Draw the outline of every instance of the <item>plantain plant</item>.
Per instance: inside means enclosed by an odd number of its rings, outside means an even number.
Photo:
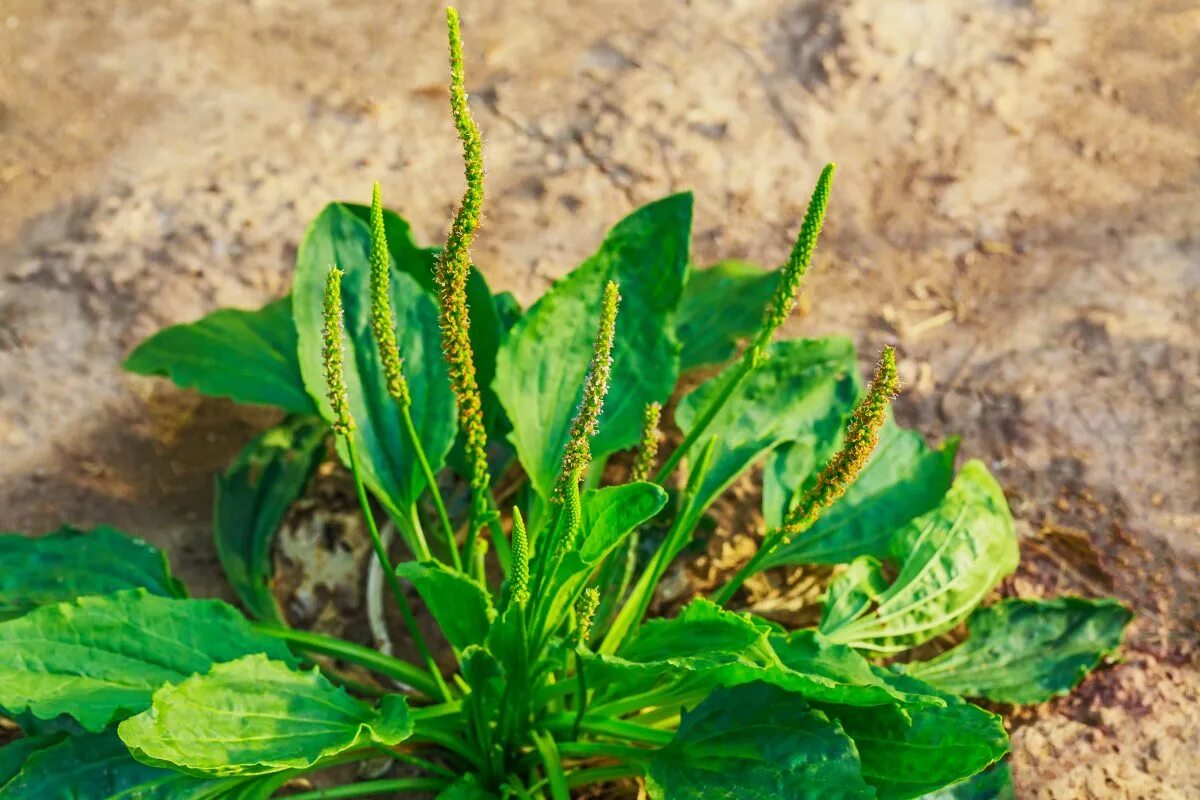
[[[227,310],[159,333],[134,350],[126,367],[211,394],[280,407],[287,419],[252,442],[217,481],[214,525],[219,557],[245,613],[217,600],[191,598],[154,547],[109,528],[0,539],[0,707],[25,733],[0,750],[0,798],[320,798],[418,795],[450,800],[567,798],[598,783],[620,796],[640,781],[652,799],[1010,797],[1002,719],[962,697],[1026,705],[1067,692],[1119,645],[1131,614],[1112,599],[1012,599],[981,606],[1018,563],[1018,543],[1003,491],[982,463],[971,460],[955,473],[956,440],[934,447],[890,419],[888,407],[898,388],[895,353],[884,347],[869,385],[861,385],[854,347],[843,337],[776,341],[814,255],[835,169],[823,169],[790,256],[777,272],[732,261],[693,271],[688,256],[692,197],[681,193],[647,205],[614,226],[598,251],[523,312],[508,295],[493,295],[468,255],[484,199],[480,138],[466,101],[458,16],[448,11],[453,116],[463,145],[467,188],[442,249],[420,248],[402,218],[384,208],[377,185],[370,206],[330,204],[311,225],[300,247],[291,295],[254,312]],[[354,486],[389,591],[413,641],[411,660],[289,625],[271,587],[271,540],[292,503],[303,494],[331,441]],[[708,596],[695,597],[673,618],[648,618],[658,585],[695,540],[712,503],[761,463],[765,529],[748,561]],[[818,627],[793,630],[736,609],[744,581],[762,571],[802,564],[841,564],[827,591]],[[332,789],[312,789],[297,780],[316,771],[384,757],[395,767]],[[713,372],[672,409],[679,444],[660,455],[660,415],[684,371]],[[964,623],[968,637],[932,660],[894,659]],[[418,623],[417,598],[440,632],[431,640]],[[401,543],[386,547],[379,520],[394,526]]]

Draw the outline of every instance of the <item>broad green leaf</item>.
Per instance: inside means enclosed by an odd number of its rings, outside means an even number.
[[[904,651],[947,631],[965,619],[997,583],[1016,569],[1019,557],[1013,521],[1003,491],[980,461],[967,462],[937,507],[897,530],[890,544],[892,558],[901,565],[898,577],[886,591],[879,595],[873,611],[835,626],[824,625],[822,632],[837,642],[884,653]]]
[[[1119,648],[1132,614],[1124,605],[1112,599],[1088,600],[1071,596],[1047,600],[1008,599],[976,611],[967,622],[969,635],[966,641],[931,661],[907,664],[904,671],[946,692],[1014,704],[1035,704],[1069,692],[1105,657]]]
[[[19,773],[0,789],[0,796],[7,800],[55,800],[62,797],[71,800],[225,800],[233,797],[236,790],[249,787],[261,780],[240,778],[209,779],[187,775],[170,769],[146,765],[137,761],[113,731],[69,738],[29,755]]]
[[[709,470],[698,493],[696,505],[703,509],[766,452],[785,442],[805,442],[813,445],[838,439],[846,415],[851,411],[861,388],[853,345],[847,338],[781,340],[769,348],[769,360],[741,381],[705,433],[716,437],[717,445]],[[740,373],[737,363],[681,399],[674,418],[686,434],[711,402]]]
[[[309,417],[293,417],[264,433],[244,448],[227,471],[216,478],[214,512],[214,538],[221,564],[238,598],[256,618],[283,623],[284,619],[270,588],[272,574],[271,545],[277,530],[292,504],[301,496],[324,454],[327,428],[321,420]]]
[[[788,635],[777,633],[764,621],[722,609],[707,600],[692,601],[676,618],[648,620],[615,656],[587,655],[588,684],[596,686],[599,702],[656,689],[665,696],[679,696],[718,685],[729,687],[754,682],[769,683],[813,700],[858,705],[890,704],[900,701],[941,703],[934,697],[897,691],[885,676],[878,675],[864,658],[847,646],[830,643],[814,631],[798,631]]]
[[[397,575],[412,582],[445,637],[455,649],[461,650],[470,645],[483,643],[495,614],[490,595],[486,588],[464,573],[456,571],[437,561],[401,563],[396,569]]]
[[[283,643],[256,633],[237,611],[221,601],[169,599],[151,595],[142,589],[102,596],[80,597],[76,601],[43,606],[19,618],[0,623],[0,706],[17,714],[26,711],[46,721],[67,713],[89,731],[98,732],[112,722],[146,709],[157,688],[209,670],[213,664],[259,651],[284,660],[292,658]]]
[[[333,419],[324,384],[322,344],[324,286],[330,266],[336,264],[345,272],[342,287],[345,312],[345,373],[351,411],[358,426],[353,434],[365,481],[394,519],[408,519],[407,512],[425,487],[425,481],[402,423],[397,406],[387,392],[377,347],[370,328],[369,230],[367,224],[342,204],[331,204],[312,222],[298,252],[293,292],[301,371],[307,388],[326,420]],[[397,340],[412,398],[411,414],[427,457],[435,471],[442,466],[456,434],[454,402],[442,354],[436,304],[405,269],[394,263],[391,278],[391,303],[396,319]],[[393,256],[424,263],[428,255],[410,241],[388,241]],[[343,441],[337,445],[343,461],[348,460]]]
[[[692,711],[684,714],[676,735],[668,745],[650,756],[646,787],[654,800],[815,800],[829,798],[874,798],[875,794],[862,777],[855,746],[837,724],[820,711],[809,707],[801,697],[769,685],[752,684],[729,689],[718,689]]]
[[[756,332],[762,323],[766,306],[778,281],[779,272],[736,260],[726,260],[707,268],[692,271],[684,288],[677,319],[677,336],[682,345],[681,370],[725,362],[734,354],[739,339]]]
[[[887,678],[896,689],[914,694],[935,694],[944,701],[944,705],[895,704],[874,706],[822,705],[822,709],[840,724],[856,745],[862,764],[862,775],[878,791],[879,800],[908,800],[952,784],[976,774],[1003,757],[1011,748],[1001,718],[947,693],[940,693],[922,682],[897,674]],[[881,674],[886,674],[882,668],[875,668]]]
[[[958,440],[952,437],[936,449],[930,448],[918,432],[901,428],[889,419],[881,430],[877,448],[858,479],[840,500],[824,512],[813,527],[765,560],[763,568],[810,563],[845,563],[861,555],[887,557],[889,541],[898,528],[935,507],[951,485]],[[792,500],[795,473],[786,494],[773,506],[767,506],[768,484],[777,471],[768,468],[764,474],[764,510],[768,527],[778,524]]]
[[[316,410],[306,391],[296,354],[297,335],[292,319],[292,298],[285,297],[255,311],[220,309],[193,323],[177,325],[163,329],[140,344],[125,361],[125,369],[136,374],[165,376],[181,387],[193,389],[207,395],[227,397],[241,403],[272,405],[293,413],[310,414]]]
[[[1015,800],[1015,791],[1013,786],[1011,769],[1007,762],[999,762],[986,770],[960,782],[922,796],[920,800]]]
[[[584,535],[578,549],[583,562],[589,565],[595,565],[624,539],[634,528],[654,518],[667,502],[667,493],[660,487],[650,482],[634,482],[617,486],[586,490],[581,495],[581,529]]]
[[[87,532],[65,526],[56,531],[39,537],[30,537],[14,533],[0,535],[0,620],[15,617],[42,605],[73,599],[79,596],[105,594],[125,589],[144,588],[151,593],[167,597],[182,597],[186,594],[182,585],[171,576],[166,556],[153,546],[104,525]]]
[[[65,737],[61,734],[51,734],[39,736],[27,736],[11,742],[0,748],[0,791],[6,783],[19,773],[27,759],[37,752],[53,746],[58,743]]]
[[[395,745],[413,732],[407,706],[402,695],[386,695],[376,710],[355,699],[320,675],[318,671],[300,672],[261,653],[213,666],[207,674],[193,676],[177,685],[167,685],[155,692],[150,709],[119,724],[119,737],[141,760],[173,765],[192,772],[215,776],[256,775],[310,767],[322,759],[369,744]]]
[[[861,556],[850,563],[845,570],[836,576],[830,583],[826,593],[819,629],[824,634],[831,633],[851,623],[863,615],[888,590],[888,583],[881,563],[871,556]]]
[[[608,279],[618,282],[622,298],[616,323],[611,381],[592,451],[597,459],[638,441],[644,406],[651,401],[664,402],[672,393],[679,370],[679,345],[675,336],[675,310],[679,303],[687,267],[692,207],[691,194],[678,194],[650,204],[629,215],[612,229],[599,251],[546,292],[515,325],[498,354],[495,389],[514,427],[511,439],[536,491],[545,499],[552,493],[592,354],[603,289]]]

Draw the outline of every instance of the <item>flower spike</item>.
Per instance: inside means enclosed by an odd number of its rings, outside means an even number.
[[[795,304],[798,291],[811,262],[823,224],[836,164],[830,163],[824,167],[809,202],[799,234],[780,277],[760,330],[749,352],[752,364],[757,367],[766,359],[766,349],[776,331],[790,315]]]
[[[578,644],[584,645],[590,641],[591,635],[591,629],[595,613],[600,603],[600,595],[598,589],[589,586],[579,598],[575,605],[578,627]]]
[[[452,388],[456,396],[460,427],[464,431],[467,458],[471,468],[471,485],[476,519],[482,519],[488,512],[485,494],[490,483],[486,452],[486,438],[481,409],[481,397],[477,381],[469,335],[470,323],[466,295],[466,284],[470,268],[469,249],[479,223],[483,197],[483,171],[481,139],[467,102],[463,64],[462,45],[458,12],[453,8],[447,8],[451,74],[450,90],[452,115],[462,144],[465,168],[466,189],[438,263],[435,276],[439,292],[443,352],[449,367]]]
[[[390,278],[389,255],[383,218],[380,186],[377,181],[373,186],[370,216],[370,250],[371,326],[377,344],[389,395],[400,405],[406,407],[411,404],[408,383],[403,373],[402,360],[398,348],[389,291]]]
[[[659,427],[661,414],[661,405],[655,401],[646,405],[644,412],[642,432],[637,453],[630,477],[630,481],[643,481],[648,480],[656,458],[660,439]]]
[[[889,402],[897,395],[899,387],[894,349],[889,346],[884,349],[869,388],[852,413],[847,429],[843,447],[823,468],[816,482],[803,496],[800,501],[785,519],[781,531],[784,542],[813,526],[824,509],[841,497],[858,476],[877,444],[879,430],[884,422]]]
[[[336,433],[347,436],[354,430],[355,425],[349,406],[348,395],[343,372],[343,312],[341,290],[342,271],[335,265],[330,267],[327,277],[324,296],[323,358],[324,362],[324,376],[329,400],[333,413],[332,427]]]
[[[559,503],[566,499],[566,488],[571,481],[577,482],[591,461],[590,440],[596,433],[611,375],[612,361],[611,355],[615,333],[615,323],[620,297],[617,284],[610,280],[605,287],[601,308],[600,322],[594,342],[593,355],[584,384],[583,395],[570,430],[570,437],[563,456],[561,471],[555,497]]]
[[[529,584],[530,580],[528,535],[519,509],[514,506],[513,511],[512,540],[512,567],[510,577],[512,584],[512,600],[518,605],[523,606],[527,604],[530,598]]]

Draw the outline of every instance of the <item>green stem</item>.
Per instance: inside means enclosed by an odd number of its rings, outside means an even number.
[[[431,792],[443,790],[450,783],[444,778],[421,778],[411,777],[406,778],[373,780],[342,786],[310,791],[288,796],[286,800],[334,800],[338,798],[354,798],[396,792]]]
[[[630,764],[616,765],[573,770],[566,775],[567,783],[572,788],[578,788],[592,784],[637,777],[641,775],[643,771],[640,767]]]
[[[710,596],[710,600],[719,606],[725,606],[745,581],[757,571],[759,565],[769,552],[765,539],[763,544],[755,553],[738,571],[732,578],[719,588]]]
[[[452,696],[426,643],[406,598],[384,546],[372,512],[361,475],[356,448],[351,438],[344,437],[359,503],[369,531],[376,554],[383,568],[384,574],[406,624],[413,638],[414,643],[438,689],[438,693],[443,700],[450,701]]]
[[[599,652],[606,655],[615,654],[627,635],[639,625],[653,598],[655,588],[671,563],[688,541],[704,509],[697,507],[696,499],[709,466],[717,437],[712,437],[701,452],[690,474],[683,495],[680,508],[666,536],[643,571],[637,583],[611,625],[600,645]]]
[[[255,630],[293,644],[306,651],[338,658],[344,661],[362,666],[377,674],[392,678],[412,687],[426,697],[433,698],[439,695],[438,686],[427,673],[414,665],[370,648],[330,636],[309,631],[302,631],[270,623],[253,623]]]
[[[442,527],[444,538],[454,566],[457,570],[462,571],[462,562],[453,528],[433,471],[425,453],[416,429],[409,406],[403,405],[401,411],[402,421],[413,448],[414,453],[426,481]]]
[[[752,359],[744,354],[727,383],[706,407],[700,418],[696,420],[685,437],[656,474],[653,482],[662,486],[687,453],[703,435],[725,404],[752,369]]]
[[[643,748],[608,742],[563,742],[558,745],[561,754],[570,758],[608,758],[620,760],[644,760],[649,751]]]
[[[573,730],[572,738],[578,739],[581,727],[583,722],[587,707],[588,699],[588,692],[583,665],[582,659],[576,652],[575,656],[576,666],[576,675],[578,685],[576,705],[577,704],[575,724]]]

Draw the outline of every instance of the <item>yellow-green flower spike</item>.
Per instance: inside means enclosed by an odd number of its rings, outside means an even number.
[[[481,518],[487,512],[484,494],[490,482],[486,453],[486,437],[481,410],[481,403],[469,335],[470,323],[466,295],[466,285],[470,267],[469,249],[479,222],[483,198],[483,166],[480,133],[470,113],[465,89],[461,37],[458,13],[454,8],[447,8],[451,74],[450,90],[452,115],[462,144],[465,165],[466,189],[438,263],[436,273],[440,305],[440,321],[444,355],[448,363],[452,386],[456,396],[460,427],[464,431],[467,458],[471,466],[471,483],[476,517]]]
[[[847,425],[845,440],[841,449],[823,468],[816,482],[787,516],[781,529],[784,542],[812,527],[824,509],[841,497],[858,476],[877,444],[878,432],[884,422],[888,405],[898,392],[899,387],[894,349],[889,346],[884,349],[867,392],[855,408]]]
[[[600,593],[595,587],[588,587],[577,601],[575,607],[578,629],[578,644],[583,645],[590,641],[593,619],[600,602]]]
[[[329,400],[333,413],[332,427],[337,434],[348,435],[356,428],[349,408],[348,395],[343,372],[343,312],[341,290],[342,271],[335,265],[330,267],[325,285],[323,343],[324,376]]]
[[[577,482],[591,462],[590,440],[596,433],[611,375],[612,361],[611,355],[615,333],[615,323],[620,297],[617,284],[609,280],[605,287],[601,307],[600,321],[594,342],[592,359],[585,379],[583,395],[571,427],[569,439],[564,453],[559,481],[555,495],[560,502],[564,499],[566,486],[571,482]]]
[[[634,464],[631,473],[630,481],[644,481],[648,479],[653,468],[659,446],[660,436],[659,428],[661,413],[661,405],[656,402],[651,402],[645,406],[641,436]]]
[[[512,600],[520,606],[526,605],[530,598],[529,583],[530,579],[528,534],[521,514],[518,508],[514,507],[513,512],[513,521],[511,541],[512,549],[511,572],[509,577],[512,587]]]
[[[383,210],[380,187],[377,181],[373,187],[370,217],[370,250],[371,326],[378,348],[387,388],[391,397],[402,406],[411,405],[408,385],[402,369],[402,361],[398,348],[389,291],[390,279],[389,254],[383,217]]]
[[[774,294],[767,309],[761,329],[749,351],[752,365],[758,366],[765,360],[767,347],[776,331],[792,312],[801,283],[810,265],[823,224],[836,165],[831,163],[824,167],[809,202],[802,225],[787,262],[783,268]]]

